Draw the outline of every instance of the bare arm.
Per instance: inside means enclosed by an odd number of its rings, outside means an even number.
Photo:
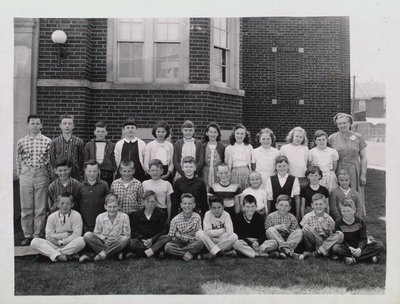
[[[366,147],[359,152],[361,162],[361,166],[360,181],[361,185],[364,186],[366,185],[366,176],[367,166],[367,162]]]

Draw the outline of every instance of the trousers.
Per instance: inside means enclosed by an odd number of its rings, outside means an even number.
[[[84,239],[88,246],[98,255],[101,251],[105,251],[107,257],[110,257],[121,252],[124,248],[128,246],[130,240],[129,236],[122,236],[119,238],[113,241],[107,242],[105,242],[93,232],[86,232],[84,235]]]
[[[373,241],[365,246],[361,253],[360,257],[356,257],[354,258],[358,261],[363,261],[371,259],[374,256],[378,255],[384,250],[384,246],[382,242],[378,241]],[[341,244],[335,244],[332,248],[333,254],[340,256],[347,257],[351,257],[352,255],[350,250],[347,245]]]
[[[282,237],[281,233],[274,227],[269,227],[266,232],[268,240],[269,239],[277,241],[279,250],[284,252],[288,250],[293,253],[296,248],[298,245],[302,240],[303,236],[302,231],[301,229],[297,229],[290,233],[286,240]]]
[[[236,241],[235,241],[233,245],[233,248],[238,251],[244,255],[248,257],[253,258],[256,256],[256,252],[248,243],[241,239]],[[261,252],[268,253],[277,250],[278,246],[278,243],[274,240],[266,240],[260,245],[260,249],[259,250],[261,254]]]
[[[194,255],[201,251],[204,247],[204,243],[200,240],[196,239],[191,241],[183,241],[178,239],[174,239],[166,244],[165,247],[165,252],[173,256],[179,257],[183,257],[184,256],[186,252],[188,252]]]
[[[155,255],[164,248],[166,244],[170,241],[171,241],[171,237],[167,235],[161,235],[157,240],[151,247],[149,247],[153,252]],[[145,250],[149,249],[144,245],[142,241],[138,239],[131,239],[128,246],[131,251],[136,253],[143,254]]]
[[[328,237],[324,239],[317,233],[314,229],[306,230],[303,229],[303,237],[305,246],[308,251],[312,251],[316,249],[317,248],[324,256],[328,256],[331,249],[336,243],[342,243],[344,238],[343,232],[339,231],[338,231],[334,233]]]
[[[225,233],[220,236],[216,237],[210,237],[202,230],[200,230],[196,232],[196,238],[202,241],[209,252],[214,255],[221,251],[227,251],[231,249],[232,249],[233,243],[238,240],[238,236],[234,233],[228,235]]]
[[[84,237],[77,237],[70,242],[64,246],[56,245],[45,239],[41,238],[34,238],[31,243],[31,247],[37,250],[41,254],[50,258],[51,261],[55,261],[57,257],[63,254],[68,255],[72,255],[84,249],[85,245]]]

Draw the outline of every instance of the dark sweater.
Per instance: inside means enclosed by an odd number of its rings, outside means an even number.
[[[151,238],[153,243],[162,235],[167,234],[167,228],[165,219],[164,214],[159,208],[155,208],[150,218],[151,219],[147,219],[144,212],[144,208],[140,209],[132,214],[131,229],[131,234],[132,238],[141,240],[143,239],[147,239]]]
[[[238,236],[238,238],[243,240],[251,246],[252,242],[247,239],[249,238],[256,238],[258,243],[261,245],[265,240],[264,218],[260,213],[255,212],[250,223],[245,220],[244,213],[243,212],[236,214],[233,222],[234,226],[234,231]]]
[[[336,231],[342,231],[344,235],[344,244],[351,247],[355,248],[359,248],[363,250],[367,243],[367,235],[365,222],[361,219],[356,216],[353,223],[349,225],[343,221],[343,218],[340,218],[336,221],[335,228]]]
[[[206,186],[204,182],[201,178],[197,177],[192,177],[194,178],[189,179],[184,176],[177,180],[174,184],[174,197],[172,209],[172,216],[177,215],[180,211],[181,195],[185,193],[189,193],[193,195],[195,199],[195,205],[194,212],[199,213],[203,218],[206,211],[208,211],[207,194]]]

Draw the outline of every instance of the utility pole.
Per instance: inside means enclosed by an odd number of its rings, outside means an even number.
[[[356,80],[356,75],[353,75],[353,90],[352,95],[351,110],[351,114],[353,117],[354,113],[353,109],[355,101],[355,96]]]

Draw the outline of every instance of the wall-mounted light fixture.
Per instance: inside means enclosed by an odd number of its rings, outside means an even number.
[[[58,46],[58,65],[62,64],[61,63],[61,60],[65,59],[67,55],[67,52],[63,49],[62,45],[63,46],[67,40],[67,36],[65,32],[61,30],[56,30],[52,33],[51,37],[52,41]]]

